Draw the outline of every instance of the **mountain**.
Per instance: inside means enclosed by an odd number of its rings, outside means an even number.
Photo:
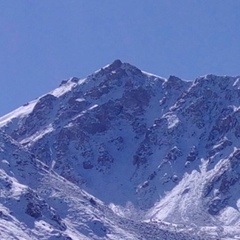
[[[0,118],[0,127],[2,136],[0,150],[2,178],[1,188],[3,192],[0,202],[9,221],[23,234],[30,239],[48,239],[55,237],[66,239],[186,239],[238,239],[240,235],[239,229],[240,219],[240,196],[239,187],[240,171],[239,167],[240,155],[239,139],[240,135],[240,77],[206,75],[193,81],[186,81],[171,75],[166,79],[144,72],[129,64],[117,60],[84,79],[74,78],[64,81],[53,91]],[[8,239],[10,230],[3,236]],[[14,187],[7,187],[11,183]]]

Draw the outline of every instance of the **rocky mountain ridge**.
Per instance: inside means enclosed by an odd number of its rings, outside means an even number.
[[[0,119],[0,126],[4,134],[11,136],[19,147],[31,153],[32,158],[36,159],[47,168],[75,186],[86,191],[107,205],[118,216],[133,219],[139,218],[147,224],[175,224],[181,228],[197,228],[198,237],[209,233],[208,238],[219,239],[217,237],[234,239],[240,234],[236,229],[240,223],[239,160],[240,114],[239,116],[240,77],[233,77],[208,75],[198,78],[194,81],[185,81],[173,76],[166,79],[144,72],[129,64],[117,60],[84,79],[73,78],[62,82],[57,89],[25,105]],[[134,235],[133,239],[142,239]]]

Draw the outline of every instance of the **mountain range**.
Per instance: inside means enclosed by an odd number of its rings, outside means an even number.
[[[128,63],[117,60],[83,79],[75,77],[63,81],[58,88],[24,105],[12,112],[0,118],[0,238],[5,239],[124,239],[128,240],[175,239],[182,240],[207,239],[240,239],[240,145],[240,77],[207,75],[188,82],[172,75],[167,79],[145,72]]]

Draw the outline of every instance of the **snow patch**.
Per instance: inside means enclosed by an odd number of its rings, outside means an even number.
[[[2,117],[0,117],[0,127],[2,127],[15,119],[19,118],[18,119],[18,121],[23,118],[27,116],[27,115],[31,113],[36,104],[38,100],[37,98],[36,100],[35,100],[31,102],[26,105],[22,106],[6,115]]]
[[[167,119],[168,123],[168,129],[170,129],[176,126],[179,122],[179,117],[178,119],[177,115],[173,114],[166,114],[164,117]]]
[[[19,143],[23,144],[27,144],[26,143],[30,144],[40,139],[45,135],[55,130],[54,129],[52,126],[52,124],[51,124],[49,125],[44,129],[40,131],[38,131],[34,134],[31,136],[27,138],[26,138]]]
[[[55,97],[59,97],[63,95],[67,92],[71,91],[72,88],[77,85],[76,83],[69,81],[67,83],[57,88],[51,92],[49,93],[51,94],[55,96]]]

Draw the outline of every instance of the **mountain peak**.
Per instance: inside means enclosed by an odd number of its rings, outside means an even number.
[[[110,64],[109,68],[110,66],[113,70],[117,68],[121,67],[122,63],[121,60],[117,59],[115,60],[114,60],[112,64]]]
[[[121,60],[117,59],[112,62],[112,63],[101,69],[102,71],[103,69],[105,73],[121,72],[123,72],[121,71],[127,72],[132,75],[132,74],[136,74],[137,75],[142,74],[142,71],[135,66],[130,64],[131,63],[123,63]]]
[[[104,70],[108,72],[116,71],[117,69],[121,68],[121,67],[123,63],[122,64],[121,60],[117,59],[115,60],[110,64],[109,64],[104,67],[100,69],[103,70]]]

